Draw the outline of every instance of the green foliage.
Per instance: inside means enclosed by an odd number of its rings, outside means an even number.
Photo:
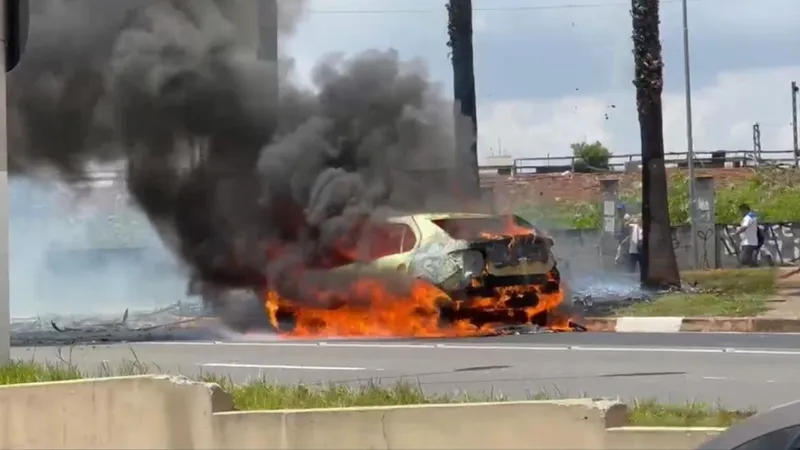
[[[540,227],[556,229],[591,229],[598,228],[602,220],[600,209],[595,205],[591,203],[565,203],[550,205],[527,205],[517,210],[516,214]]]
[[[800,220],[800,179],[796,171],[777,169],[762,169],[755,172],[753,177],[747,181],[728,185],[718,185],[716,189],[716,223],[734,224],[740,221],[738,205],[746,202],[757,213],[761,222],[788,222]],[[556,205],[541,206],[527,205],[518,210],[521,215],[545,227],[583,229],[600,229],[602,219],[599,203],[581,203],[563,202]],[[689,183],[685,174],[676,172],[670,176],[668,191],[668,204],[672,225],[677,226],[689,223]],[[638,182],[620,193],[620,200],[632,209],[638,209],[641,202],[641,183]]]
[[[609,169],[609,159],[611,155],[610,151],[598,140],[593,143],[579,142],[571,144],[571,148],[573,152],[573,156],[576,158],[575,163],[575,170],[579,172],[587,172],[596,169]]]
[[[718,223],[735,223],[739,221],[738,204],[747,203],[758,215],[761,222],[787,222],[800,220],[800,180],[796,171],[779,169],[759,170],[748,182],[731,189],[718,189],[716,205]]]

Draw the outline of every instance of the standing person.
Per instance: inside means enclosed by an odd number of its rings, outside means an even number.
[[[621,217],[619,228],[615,235],[618,246],[614,262],[618,265],[625,263],[627,264],[629,249],[628,244],[630,240],[630,222],[631,216],[627,213]]]
[[[624,261],[628,272],[635,273],[641,266],[643,235],[640,218],[637,214],[636,216],[627,216],[627,235],[624,240],[620,243],[615,260],[618,264]]]
[[[758,267],[757,257],[759,249],[759,240],[760,231],[758,228],[758,221],[756,215],[747,204],[740,204],[739,209],[742,219],[740,224],[735,233],[741,237],[740,266]]]
[[[638,215],[632,217],[630,223],[630,236],[629,251],[628,268],[629,272],[634,273],[638,270],[641,270],[643,238],[643,230],[641,220],[641,216],[637,214]]]
[[[616,209],[615,222],[616,222],[615,229],[615,237],[619,245],[627,236],[628,234],[628,227],[630,216],[626,211],[626,208],[624,204],[619,204]]]

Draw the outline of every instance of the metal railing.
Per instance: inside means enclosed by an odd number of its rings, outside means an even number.
[[[793,150],[763,150],[759,151],[747,150],[720,150],[716,151],[695,151],[694,163],[696,168],[749,167],[770,166],[796,167],[797,161]],[[479,167],[481,174],[518,175],[550,173],[557,173],[575,170],[578,158],[572,156],[556,157],[515,158],[512,165],[483,165]],[[610,156],[607,170],[594,168],[592,172],[612,172],[637,171],[641,169],[641,154],[624,154]],[[684,168],[688,166],[688,152],[665,152],[665,165],[669,168]]]
[[[695,151],[695,167],[701,169],[705,168],[742,167],[796,167],[797,160],[792,150],[763,150],[758,152],[751,150],[721,150],[717,151]],[[514,158],[512,164],[479,165],[479,173],[484,176],[499,175],[510,176],[555,173],[574,171],[579,158],[571,156],[555,157],[548,156],[544,157]],[[610,156],[608,168],[592,168],[592,172],[620,172],[641,170],[641,154],[622,154]],[[81,183],[95,187],[104,186],[112,181],[124,184],[124,170],[96,170],[88,173]],[[667,168],[686,168],[688,164],[688,152],[665,152],[665,164]]]

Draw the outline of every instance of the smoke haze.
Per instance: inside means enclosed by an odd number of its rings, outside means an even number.
[[[10,183],[10,273],[11,313],[14,318],[54,314],[63,315],[110,315],[119,318],[125,308],[148,310],[173,303],[184,295],[186,289],[185,272],[172,255],[164,249],[146,217],[126,202],[103,189],[102,195],[77,196],[53,183],[17,178]]]
[[[56,175],[70,184],[83,176],[89,164],[125,160],[128,187],[134,204],[146,215],[164,244],[193,272],[218,284],[241,285],[263,278],[287,280],[283,269],[325,262],[343,239],[358,239],[358,220],[385,210],[417,210],[455,203],[463,210],[454,146],[452,104],[439,85],[431,82],[421,61],[403,60],[394,50],[368,50],[351,57],[333,55],[319,62],[312,73],[313,88],[302,87],[280,73],[276,63],[257,59],[226,14],[234,0],[145,0],[118,2],[103,0],[33,0],[30,43],[22,62],[9,78],[10,167],[13,173],[37,177]],[[277,20],[281,33],[291,33],[302,16],[301,1],[292,1],[293,8],[283,8]]]

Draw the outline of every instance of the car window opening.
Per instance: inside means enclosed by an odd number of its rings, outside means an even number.
[[[409,252],[417,245],[417,239],[412,229],[409,225],[402,223],[369,223],[361,226],[355,238],[347,237],[340,238],[320,265],[331,268],[355,263],[373,261],[388,256]]]
[[[506,234],[510,224],[532,230],[534,233],[539,234],[534,226],[520,217],[515,215],[511,216],[500,216],[469,218],[451,218],[435,220],[431,221],[453,238],[461,240],[474,240],[481,239],[482,235],[486,233],[495,234]]]

